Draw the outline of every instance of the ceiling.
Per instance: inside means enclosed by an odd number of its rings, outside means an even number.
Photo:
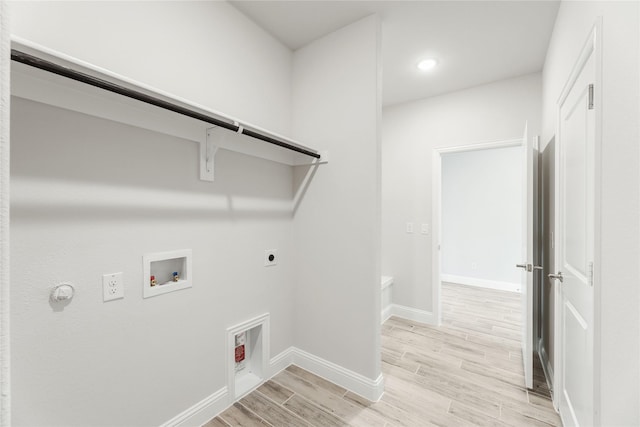
[[[438,95],[500,80],[541,71],[560,1],[552,0],[520,1],[454,1],[407,1],[391,0],[385,1],[337,0],[329,1],[299,0],[295,1],[265,0],[230,0],[231,4],[291,49],[295,50],[324,35],[374,13],[379,13],[382,22],[383,84],[383,105],[390,105]],[[420,72],[415,65],[424,57],[436,57],[440,63],[429,73]]]

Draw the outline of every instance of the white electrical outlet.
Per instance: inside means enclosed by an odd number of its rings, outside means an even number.
[[[406,225],[406,233],[413,233],[413,223],[409,222],[407,222]]]
[[[270,250],[265,250],[264,262],[264,266],[273,266],[277,265],[278,258],[278,254],[276,249],[272,249]]]
[[[123,272],[107,274],[103,274],[103,300],[104,302],[112,300],[124,298],[124,293]]]
[[[425,235],[428,235],[429,233],[429,224],[427,223],[423,223],[421,227],[421,233]]]

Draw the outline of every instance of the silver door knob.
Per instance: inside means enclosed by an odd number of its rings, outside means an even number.
[[[521,268],[526,270],[527,268],[527,264],[516,264],[517,269],[518,268]]]
[[[543,266],[533,266],[533,269],[536,270],[543,270]]]
[[[562,284],[563,280],[563,276],[562,272],[558,272],[557,274],[548,274],[548,278],[554,280],[559,280]]]

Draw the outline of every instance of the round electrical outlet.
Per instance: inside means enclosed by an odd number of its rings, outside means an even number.
[[[264,257],[264,266],[275,266],[277,263],[277,250],[275,249],[271,249],[269,250],[265,250]]]

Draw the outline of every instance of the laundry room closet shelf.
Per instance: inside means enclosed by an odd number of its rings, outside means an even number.
[[[201,159],[201,179],[209,180],[206,175],[217,149],[221,148],[290,165],[300,165],[326,162],[326,154],[278,134],[228,116],[182,98],[157,89],[80,60],[22,39],[13,37],[12,45],[11,91],[14,96],[174,136],[199,143]]]

